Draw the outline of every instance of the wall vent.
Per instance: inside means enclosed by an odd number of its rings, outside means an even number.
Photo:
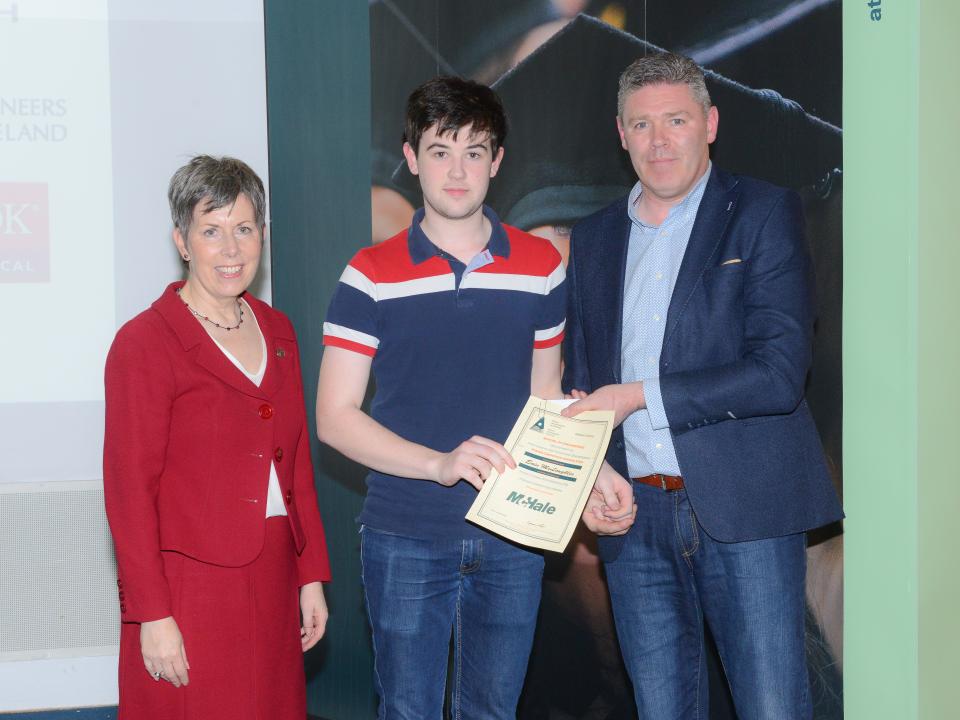
[[[102,481],[95,481],[0,484],[0,661],[117,654],[119,640],[119,614],[114,553],[103,504]]]

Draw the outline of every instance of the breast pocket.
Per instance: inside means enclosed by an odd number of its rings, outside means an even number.
[[[741,261],[712,267],[705,271],[702,278],[703,286],[709,291],[724,293],[734,292],[742,294],[745,263]]]

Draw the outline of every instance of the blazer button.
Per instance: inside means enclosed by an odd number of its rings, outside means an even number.
[[[121,602],[120,605],[120,612],[122,613],[126,613],[127,609],[124,603]]]
[[[279,447],[275,449],[274,458],[276,462],[280,462],[282,460],[283,456],[283,449]]]
[[[262,419],[266,420],[270,419],[273,415],[273,409],[270,405],[265,403],[260,406],[258,410],[258,414]]]
[[[125,600],[124,599],[124,593],[121,589],[118,593],[118,599],[121,601]]]
[[[117,580],[117,585],[118,589],[122,589],[123,586],[122,581],[119,577]]]
[[[291,490],[287,490],[285,494],[285,500],[287,504],[291,504],[292,502],[292,492]]]

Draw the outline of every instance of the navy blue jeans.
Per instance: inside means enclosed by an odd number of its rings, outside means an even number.
[[[537,618],[544,562],[541,554],[525,550],[492,536],[479,540],[445,540],[409,538],[364,527],[361,531],[362,574],[373,641],[375,684],[380,699],[379,720],[431,720],[442,716],[451,637],[453,641],[451,716],[456,720],[515,718],[517,704],[525,676]]]
[[[716,642],[740,720],[809,720],[812,715],[804,642],[806,545],[804,534],[748,542],[724,543],[711,539],[699,525],[684,490],[668,491],[637,484],[634,489],[639,513],[618,558],[605,566],[620,646],[632,683],[641,720],[707,720],[709,711],[703,628],[705,618]]]

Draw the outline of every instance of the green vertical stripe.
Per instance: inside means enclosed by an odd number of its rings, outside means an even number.
[[[955,277],[960,261],[960,234],[956,229],[954,188],[959,154],[960,92],[955,34],[960,24],[958,5],[934,0],[880,0],[881,21],[873,21],[866,1],[844,3],[845,261],[844,324],[846,556],[845,675],[846,717],[877,719],[947,718],[955,715],[953,654],[960,643],[960,625],[956,613],[960,571],[955,555],[954,517],[960,506],[960,464],[957,460],[960,354],[957,314],[960,309],[960,284]]]
[[[313,407],[322,342],[322,321],[340,272],[357,249],[370,241],[370,111],[368,2],[337,2],[265,0],[271,207],[271,224],[274,304],[290,316],[299,336],[311,432],[315,430]],[[326,586],[331,615],[325,640],[307,659],[309,712],[336,720],[357,719],[375,716],[371,652],[360,583],[358,539],[355,521],[362,500],[364,471],[327,449],[321,450],[314,436],[314,460],[318,462],[317,487],[331,553],[334,581]]]
[[[907,720],[917,713],[917,430],[917,78],[915,13],[909,2],[884,1],[881,21],[872,21],[866,2],[844,2],[844,408],[844,495],[848,518],[845,524],[845,713],[848,718]]]
[[[918,456],[919,668],[919,717],[932,720],[960,716],[957,706],[957,651],[960,646],[960,562],[957,557],[957,515],[960,510],[960,308],[960,233],[958,216],[957,183],[960,160],[960,80],[956,77],[960,62],[956,37],[960,26],[960,4],[938,0],[921,0],[918,4],[919,117],[918,128],[919,161],[918,222]]]

